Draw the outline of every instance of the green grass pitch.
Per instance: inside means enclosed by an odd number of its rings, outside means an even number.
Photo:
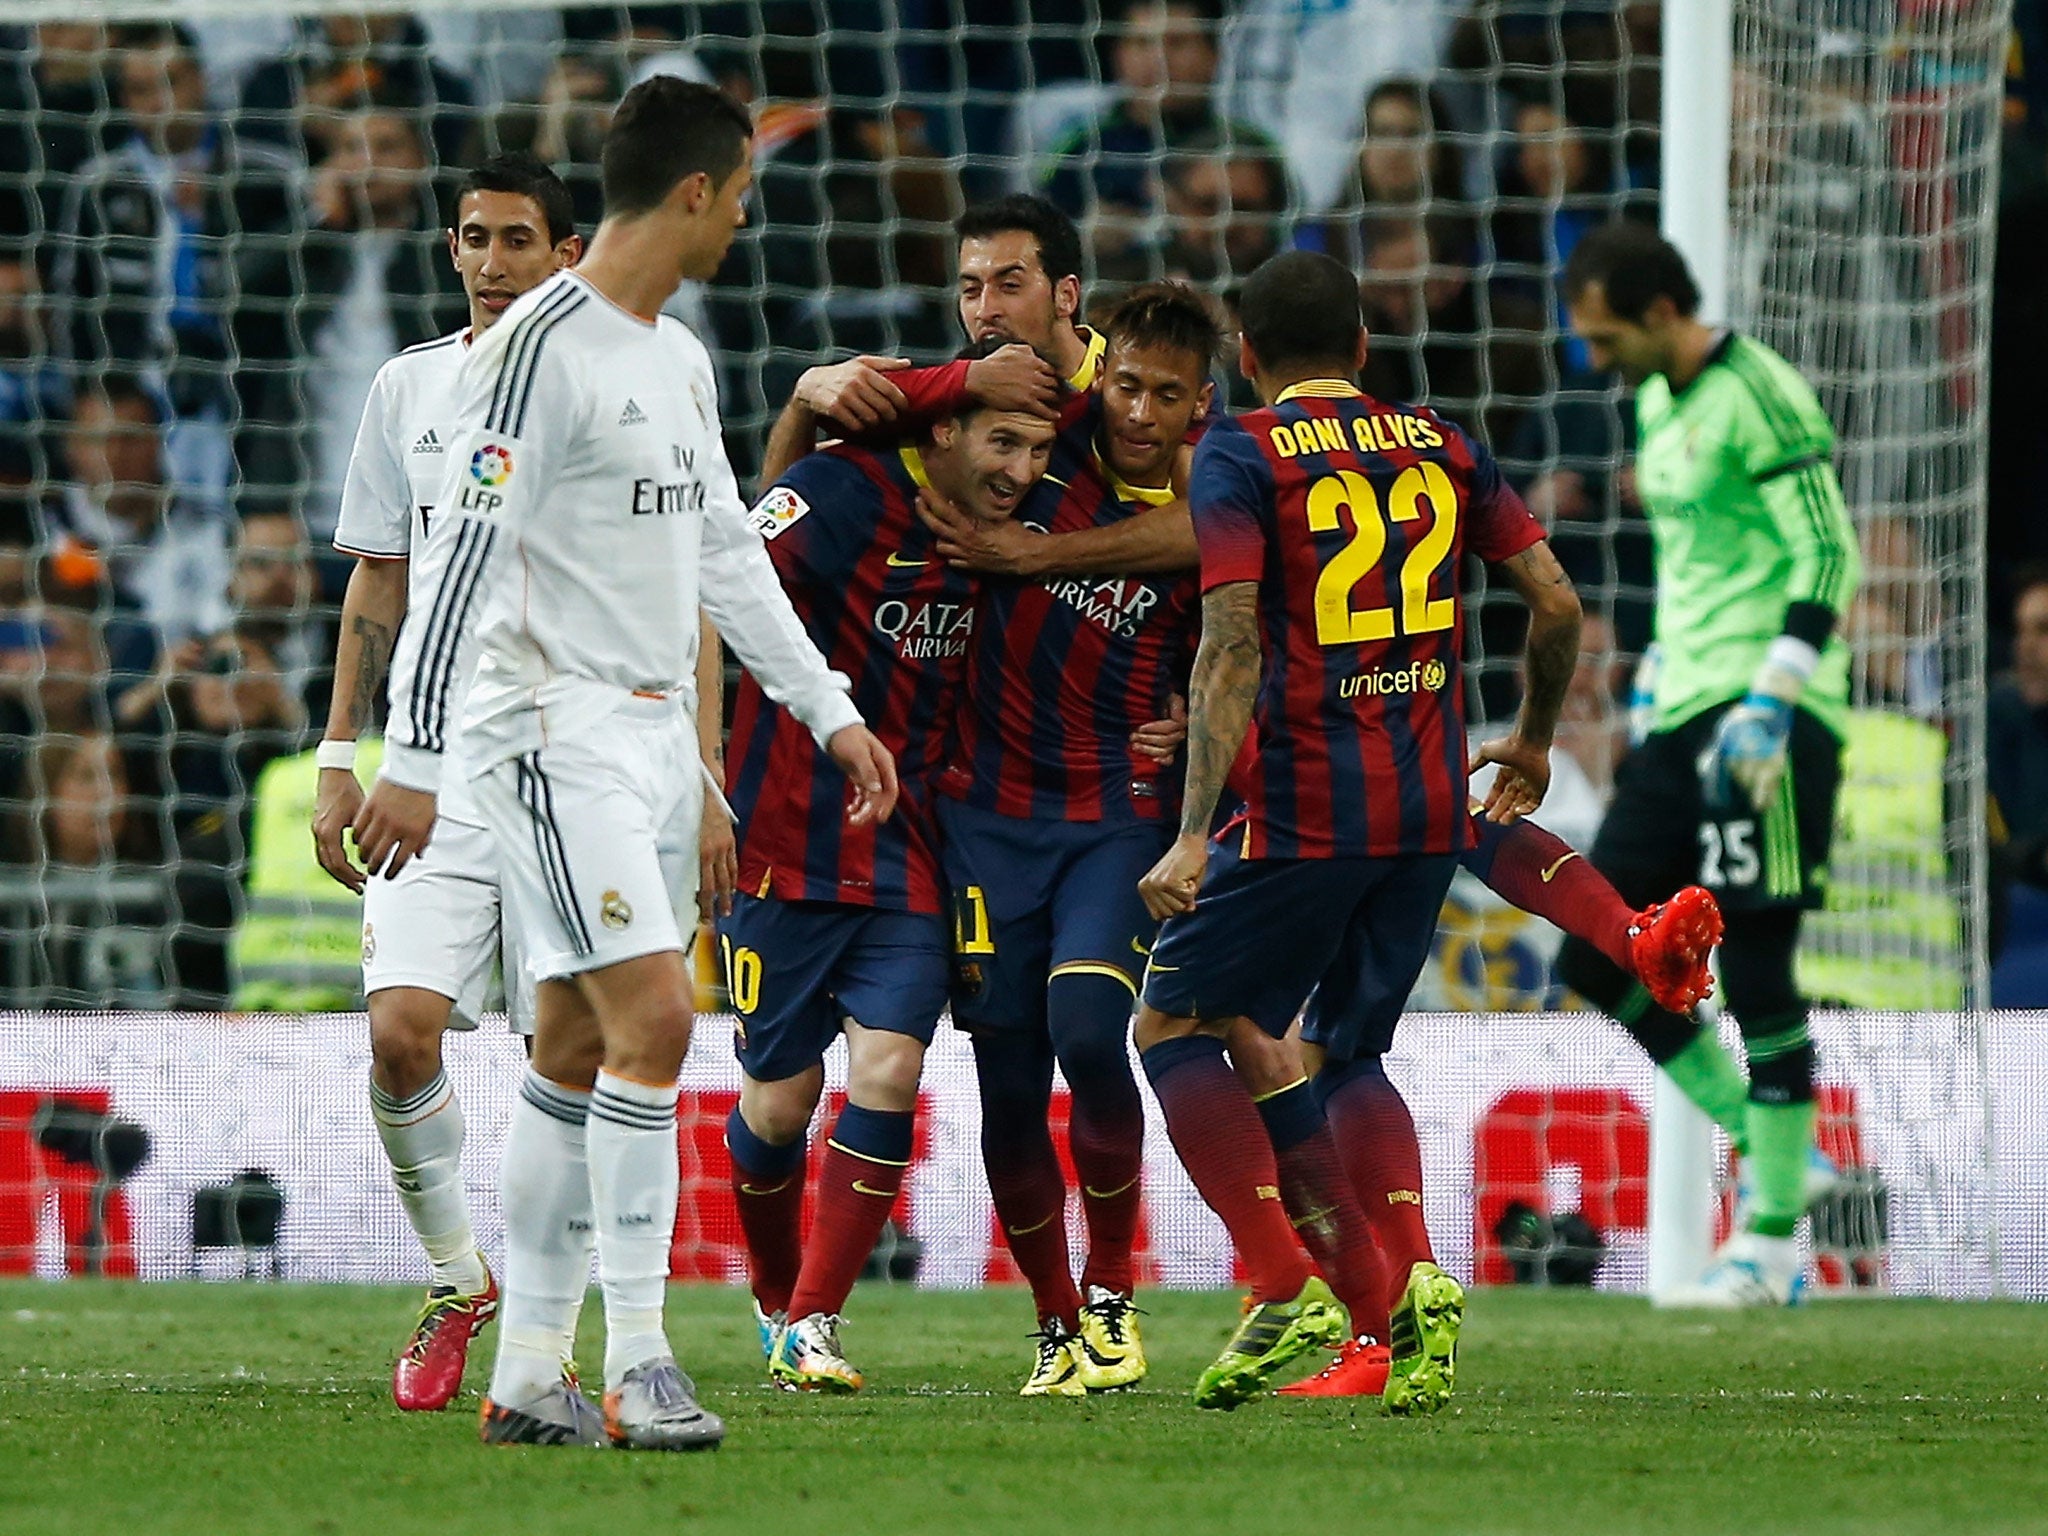
[[[388,1352],[408,1326],[416,1292],[319,1286],[0,1283],[0,1531],[168,1536],[240,1533],[627,1533],[1116,1532],[1117,1536],[1372,1532],[1761,1533],[2048,1532],[2048,1307],[1839,1302],[1773,1315],[1658,1314],[1633,1298],[1482,1290],[1471,1301],[1455,1409],[1432,1421],[1384,1421],[1373,1402],[1264,1400],[1229,1415],[1194,1411],[1185,1392],[1236,1318],[1226,1294],[1147,1294],[1152,1377],[1138,1392],[1079,1400],[1018,1400],[1029,1305],[1019,1290],[956,1294],[863,1286],[844,1337],[871,1384],[857,1399],[794,1399],[765,1389],[743,1292],[700,1286],[672,1291],[671,1333],[730,1435],[722,1452],[688,1457],[559,1450],[487,1450],[475,1441],[474,1408],[494,1334],[482,1339],[461,1407],[442,1415],[401,1416],[387,1400]],[[584,1321],[587,1356],[602,1332],[594,1304]]]

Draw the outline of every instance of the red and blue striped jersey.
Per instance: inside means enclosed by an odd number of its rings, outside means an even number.
[[[941,793],[988,811],[1015,817],[1088,822],[1126,822],[1171,816],[1178,811],[1180,768],[1132,753],[1128,738],[1141,725],[1165,717],[1170,693],[1184,691],[1200,602],[1193,572],[1145,577],[1058,577],[1037,581],[986,579],[967,692]],[[1018,515],[1025,523],[1054,534],[1113,524],[1174,500],[1172,491],[1134,488],[1121,481],[1096,450],[1101,403],[1091,394],[1091,406],[1063,425],[1043,479]]]
[[[762,497],[750,516],[809,635],[832,668],[852,680],[852,699],[870,728],[895,757],[902,793],[893,818],[881,826],[851,827],[845,821],[847,782],[802,724],[768,697],[749,673],[739,682],[728,762],[728,792],[739,819],[739,886],[757,895],[923,913],[945,910],[931,801],[976,627],[977,580],[937,557],[934,537],[914,510],[924,467],[914,447],[880,452],[840,445],[805,457]]]
[[[1246,858],[1385,856],[1463,851],[1467,843],[1466,744],[1460,661],[1463,641],[1462,556],[1502,561],[1542,540],[1543,533],[1484,448],[1427,407],[1378,403],[1341,380],[1314,380],[1287,389],[1273,405],[1213,425],[1196,451],[1190,493],[1206,591],[1236,582],[1256,582],[1263,663],[1254,717],[1256,757],[1237,783],[1243,790]]]

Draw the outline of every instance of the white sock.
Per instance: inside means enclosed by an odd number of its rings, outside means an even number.
[[[671,1352],[661,1322],[678,1198],[679,1175],[676,1135],[676,1087],[653,1087],[600,1070],[591,1101],[588,1140],[590,1178],[597,1223],[598,1270],[605,1303],[607,1333],[605,1372],[607,1387],[617,1386],[628,1370]]]
[[[560,1378],[563,1363],[573,1358],[576,1324],[588,1286],[594,1232],[586,1151],[587,1091],[566,1087],[541,1076],[528,1066],[510,1119],[501,1176],[506,1232],[506,1255],[498,1323],[498,1350],[489,1391],[494,1402],[519,1407],[552,1389]]]
[[[487,1281],[474,1236],[461,1175],[461,1154],[465,1127],[461,1106],[445,1073],[438,1071],[431,1083],[407,1099],[395,1099],[372,1082],[370,1092],[373,1119],[407,1218],[428,1256],[435,1286],[451,1286],[465,1294],[482,1291]]]

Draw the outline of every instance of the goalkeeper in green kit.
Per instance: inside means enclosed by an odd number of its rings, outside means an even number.
[[[1856,542],[1830,458],[1835,434],[1809,385],[1771,349],[1697,319],[1698,291],[1678,250],[1647,227],[1620,222],[1589,233],[1571,254],[1563,286],[1572,325],[1598,367],[1616,369],[1638,389],[1636,487],[1653,532],[1657,588],[1654,649],[1637,690],[1651,689],[1651,726],[1617,772],[1614,797],[1589,856],[1631,905],[1644,905],[1695,882],[1715,893],[1726,916],[1721,968],[1725,1004],[1741,1026],[1749,1067],[1747,1080],[1709,1027],[1654,1006],[1643,989],[1583,940],[1569,940],[1557,966],[1566,983],[1611,1014],[1729,1135],[1744,1157],[1747,1187],[1735,1231],[1690,1299],[1700,1306],[1784,1305],[1796,1299],[1802,1266],[1794,1233],[1799,1216],[1833,1171],[1814,1149],[1814,1056],[1793,969],[1802,912],[1822,906],[1849,696],[1849,654],[1838,630],[1860,574]]]

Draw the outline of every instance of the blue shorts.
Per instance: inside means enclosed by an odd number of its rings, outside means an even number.
[[[1235,837],[1214,844],[1194,911],[1168,920],[1160,930],[1144,986],[1145,1003],[1167,1016],[1219,1020],[1245,1016],[1277,1038],[1301,1015],[1304,1041],[1321,1046],[1333,1062],[1384,1055],[1431,947],[1443,901],[1458,862],[1456,855],[1286,860],[1243,860]]]
[[[732,914],[717,923],[738,1029],[737,1056],[745,1074],[756,1081],[771,1082],[793,1077],[818,1064],[848,1017],[864,1027],[909,1035],[928,1045],[946,1002],[949,942],[941,916],[737,895]]]
[[[1015,818],[941,799],[938,808],[944,863],[955,906],[953,1005],[956,1022],[968,1029],[1046,1029],[1047,984],[1054,975],[1074,970],[1113,975],[1131,988],[1134,997],[1157,926],[1147,913],[1136,886],[1170,843],[1172,828],[1164,823],[1104,824]]]

